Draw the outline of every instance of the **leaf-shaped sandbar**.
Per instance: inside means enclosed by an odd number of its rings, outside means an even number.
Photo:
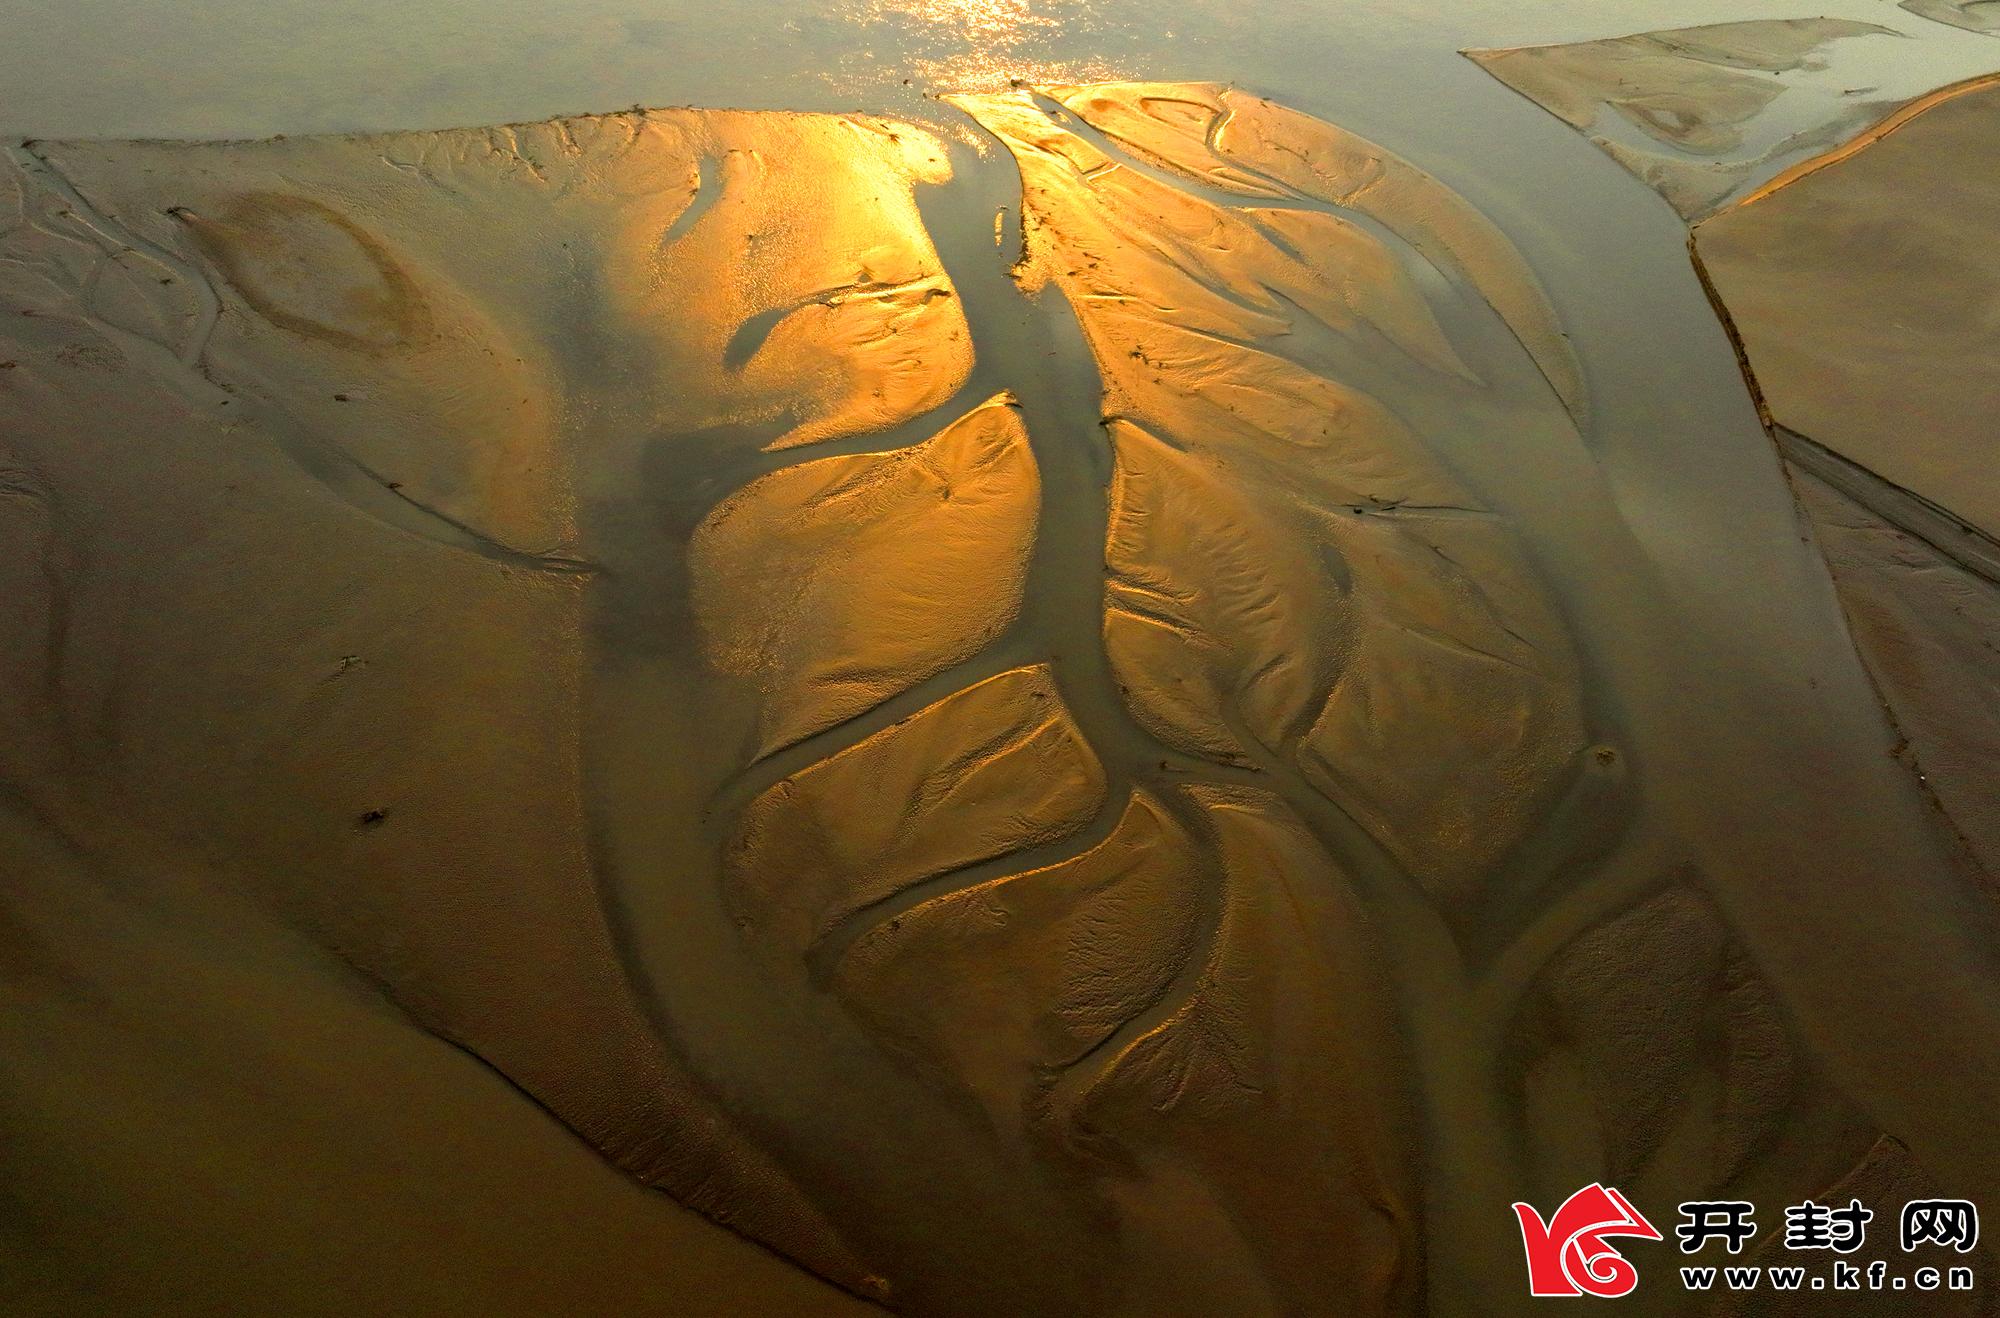
[[[782,952],[806,953],[841,920],[927,879],[1069,835],[1083,827],[1101,808],[1105,791],[1102,770],[1068,714],[1046,668],[1017,668],[955,694],[768,789],[747,807],[725,860],[725,889],[731,909],[756,942]]]
[[[1018,410],[995,398],[910,449],[804,462],[761,477],[721,503],[695,531],[689,550],[696,608],[710,662],[721,671],[752,677],[761,691],[761,751],[768,752],[857,715],[991,644],[1019,609],[1038,514],[1039,480]]]
[[[1387,1031],[1378,954],[1361,907],[1324,851],[1281,802],[1260,792],[1196,787],[1185,794],[1211,828],[1224,882],[1219,920],[1184,997],[1155,1026],[1130,1042],[1067,1101],[1079,1137],[1107,1142],[1131,1168],[1182,1168],[1178,1225],[1155,1217],[1147,1225],[1161,1244],[1213,1250],[1215,1240],[1235,1235],[1256,1263],[1257,1278],[1281,1296],[1339,1295],[1344,1312],[1393,1312],[1406,1303],[1414,1259],[1412,1197],[1397,1142],[1396,1060]]]
[[[1195,951],[1202,867],[1196,840],[1150,795],[1136,793],[1111,836],[1090,851],[1047,867],[987,881],[932,900],[875,927],[855,942],[839,967],[837,986],[844,999],[893,1046],[975,1094],[1002,1130],[1021,1130],[1051,1076],[1081,1059],[1162,995]]]
[[[1023,174],[1028,255],[1022,278],[1054,282],[1074,308],[1099,367],[1115,462],[1108,559],[1106,649],[1125,701],[1141,724],[1170,746],[1228,764],[1289,763],[1363,824],[1435,896],[1469,900],[1495,860],[1533,828],[1584,741],[1577,665],[1567,633],[1507,527],[1475,499],[1406,423],[1345,377],[1363,370],[1391,379],[1396,361],[1424,360],[1400,334],[1384,332],[1356,308],[1401,304],[1393,284],[1366,299],[1298,296],[1344,267],[1342,252],[1290,247],[1231,206],[1129,170],[1059,124],[1026,92],[960,100],[1014,151]],[[1251,115],[1268,145],[1311,122],[1288,114]],[[1101,88],[1068,99],[1097,107],[1126,105],[1136,94]],[[1350,237],[1395,264],[1379,240],[1357,229]],[[1175,127],[1164,140],[1210,149]],[[1313,139],[1293,144],[1312,159]]]
[[[1586,407],[1581,368],[1540,282],[1519,252],[1491,221],[1441,182],[1402,158],[1349,131],[1241,90],[1212,83],[1110,83],[1051,88],[1049,94],[1113,141],[1188,176],[1246,196],[1279,199],[1306,197],[1351,209],[1382,223],[1450,277],[1474,287],[1502,316],[1572,412],[1581,416]]]

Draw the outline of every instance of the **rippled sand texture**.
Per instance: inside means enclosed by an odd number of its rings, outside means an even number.
[[[1824,70],[1828,44],[1871,34],[1897,35],[1879,25],[1846,19],[1814,18],[1734,22],[1565,45],[1465,52],[1500,80],[1581,131],[1622,165],[1659,191],[1685,218],[1696,219],[1770,172],[1773,162],[1840,141],[1882,114],[1880,101],[1838,90],[1789,85],[1783,75]]]
[[[1391,158],[1281,108],[1218,88],[1120,87],[1055,91],[1080,118],[1221,193],[1204,196],[1118,162],[1047,117],[1028,93],[959,101],[1010,147],[1024,172],[1028,285],[1052,282],[1075,310],[1101,375],[1113,458],[1105,642],[1112,671],[1137,720],[1165,745],[1230,766],[1286,761],[1365,824],[1427,888],[1460,892],[1523,834],[1583,739],[1568,641],[1507,534],[1379,400],[1339,376],[1342,357],[1377,355],[1475,386],[1395,252],[1336,203],[1414,231],[1463,279],[1431,221],[1513,257],[1476,216],[1436,204],[1444,191]],[[1573,384],[1549,313],[1517,257],[1493,270],[1539,343]],[[1276,163],[1298,186],[1290,188],[1256,166]]]
[[[776,446],[863,432],[949,393],[970,359],[964,328],[910,198],[915,181],[944,175],[935,138],[870,119],[664,112],[473,132],[236,145],[40,146],[20,152],[0,192],[7,302],[0,370],[7,589],[8,726],[36,732],[4,739],[34,810],[89,847],[157,851],[309,936],[358,994],[481,1060],[619,1167],[860,1291],[871,1284],[815,1210],[727,1123],[655,1033],[622,969],[590,854],[580,733],[593,579],[577,511],[590,479],[617,480],[632,447],[660,426],[761,425]],[[846,203],[788,226],[765,210],[740,223],[731,208],[772,181]],[[675,1250],[673,1222],[619,1221],[642,1203],[602,1211],[643,1250]],[[975,465],[992,458],[970,439],[947,455]]]
[[[1813,476],[1801,484],[1864,654],[1910,742],[1915,765],[1990,873],[2000,873],[2000,659],[1994,623],[2000,614],[2000,482],[1993,423],[1993,362],[2000,351],[2000,327],[1992,314],[2000,289],[2000,85],[1990,78],[1941,92],[1696,227],[1694,251],[1742,346],[1751,373],[1788,458]]]
[[[1642,163],[1592,128],[1590,135],[1695,222],[1689,245],[1697,270],[1734,339],[1815,541],[1827,561],[1854,640],[1899,735],[1891,750],[1933,805],[1966,893],[1957,921],[1987,938],[2000,854],[2000,649],[2000,567],[1990,413],[1994,255],[1994,79],[1983,76],[1916,99],[1884,116],[1885,105],[1788,139],[1715,186],[1690,184],[1695,157],[1716,146],[1700,125],[1743,122],[1748,87],[1683,72],[1671,101],[1675,122],[1696,127],[1672,169]],[[1563,68],[1573,48],[1471,53],[1504,80],[1579,127],[1593,89],[1591,68]],[[1853,1185],[1894,1183],[1905,1172],[1857,1171]],[[1786,153],[1811,142],[1827,148],[1780,171]],[[1549,77],[1537,78],[1515,58],[1545,56]],[[1947,22],[1946,6],[1911,3],[1903,7]],[[1742,23],[1698,32],[1798,26]]]
[[[62,863],[1,901],[7,1059],[43,1057],[83,1013],[129,1011],[158,1061],[92,1053],[0,1081],[64,1166],[0,1164],[66,1221],[158,1222],[128,1172],[75,1152],[107,1068],[145,1092],[243,1097],[244,1084],[172,1069],[189,1010],[306,1039],[240,1061],[322,1101],[358,1074],[427,1115],[448,1101],[457,1143],[342,1097],[312,1144],[348,1168],[423,1166],[503,1216],[478,1258],[527,1259],[520,1203],[575,1203],[550,1285],[620,1312],[802,1312],[838,1299],[756,1254],[728,1257],[668,1195],[855,1293],[917,1314],[1475,1313],[1522,1289],[1512,1202],[1611,1178],[1659,1222],[1683,1199],[1725,1192],[1774,1204],[1849,1184],[1882,1214],[1923,1173],[1826,1081],[1679,844],[1637,821],[1641,793],[1579,637],[1537,566],[1538,530],[1485,488],[1494,469],[1576,449],[1586,390],[1549,300],[1507,238],[1431,176],[1333,125],[1213,84],[1105,84],[961,96],[942,131],[866,117],[668,110],[487,130],[222,145],[38,144],[20,152],[0,194],[0,587],[30,606],[4,616],[6,809]],[[87,871],[147,944],[173,932],[196,948],[150,973],[262,957],[197,1007],[131,979],[68,871]],[[372,1192],[299,1163],[292,1102],[241,1118],[344,1213],[286,1247],[303,1259],[383,1220]],[[293,1222],[275,1190],[222,1177],[223,1240]],[[243,1146],[228,1135],[151,1150],[147,1188]],[[688,1262],[683,1289],[618,1295],[634,1255]],[[484,1311],[551,1307],[486,1267]],[[382,1228],[397,1239],[451,1208],[420,1203]]]

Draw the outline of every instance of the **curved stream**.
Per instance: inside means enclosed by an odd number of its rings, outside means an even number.
[[[130,0],[0,1],[0,131],[18,138],[249,137],[517,122],[635,105],[866,111],[926,124],[949,142],[953,182],[919,187],[916,201],[976,340],[971,374],[948,400],[889,428],[781,452],[762,451],[786,426],[767,418],[679,436],[674,454],[638,453],[639,494],[601,505],[587,558],[606,572],[591,622],[603,668],[585,695],[600,855],[615,873],[605,893],[628,969],[718,1093],[760,1097],[752,1138],[780,1129],[817,1185],[848,1183],[906,1216],[858,1243],[892,1263],[927,1218],[982,1198],[977,1159],[907,1167],[843,1165],[839,1141],[867,1125],[943,1148],[984,1134],[915,1100],[861,1113],[852,1095],[894,1092],[897,1078],[839,1044],[835,1009],[805,1008],[784,1026],[786,1046],[736,1047],[733,1029],[795,1010],[730,952],[707,959],[690,948],[731,934],[716,894],[676,873],[720,853],[738,816],[809,767],[983,679],[1043,661],[1102,766],[1108,804],[1071,835],[958,868],[852,913],[813,952],[821,979],[869,932],[949,890],[1071,858],[1111,837],[1129,790],[1168,779],[1270,788],[1346,861],[1377,911],[1431,1132],[1424,1186],[1440,1311],[1508,1283],[1520,1249],[1502,1209],[1527,1136],[1495,1107],[1484,1060],[1502,1056],[1520,1004],[1551,954],[1672,878],[1694,872],[1833,1088],[1971,1196],[2000,1200],[2000,1154],[1983,1123],[2000,1093],[1990,1042],[2000,1034],[1987,916],[1971,909],[1918,789],[1890,753],[1894,741],[1722,329],[1688,261],[1686,225],[1646,186],[1457,52],[1809,11],[1712,1],[1623,5],[1614,21],[1597,0],[1358,6],[1193,0],[1169,12],[1140,0],[849,0],[820,9],[726,0],[670,14],[624,0],[483,4],[219,5],[166,20]],[[1518,246],[1547,290],[1586,378],[1582,428],[1560,423],[1521,347],[1485,303],[1424,290],[1473,369],[1503,381],[1476,416],[1398,367],[1356,365],[1476,498],[1514,530],[1576,639],[1587,728],[1607,745],[1566,783],[1545,837],[1507,855],[1480,918],[1459,929],[1397,885],[1403,876],[1362,825],[1274,757],[1228,767],[1168,746],[1125,709],[1102,637],[1111,447],[1099,422],[1102,385],[1071,307],[1055,289],[1030,299],[1009,275],[1021,238],[1020,178],[1005,148],[936,96],[1012,79],[1223,79],[1379,142],[1461,194]],[[659,820],[659,739],[688,726],[659,630],[692,616],[684,539],[727,494],[800,461],[904,448],[1005,390],[1017,399],[1043,486],[1021,612],[995,644],[851,718],[784,744],[711,792],[699,819]],[[1877,38],[1873,92],[1893,100],[2000,64],[1992,38],[1930,24],[1880,0],[1830,0],[1808,12],[1877,22],[1911,39]],[[1089,1220],[1019,1221],[997,1209],[937,1233],[945,1256],[910,1266],[932,1284],[955,1271],[972,1293],[1062,1295],[1071,1277],[1008,1278],[1003,1267]],[[376,517],[527,571],[574,562],[490,544],[360,467],[335,474]],[[562,365],[582,380],[615,376],[635,348],[579,343]],[[705,162],[666,241],[701,222],[720,188]],[[1189,985],[1181,981],[1099,1047],[1115,1051],[1155,1025]],[[727,364],[740,367],[796,304],[746,324]],[[183,366],[197,366],[218,314],[210,290]],[[1013,1201],[1071,1205],[1023,1169]],[[1950,1075],[1960,1097],[1932,1104],[1909,1077]],[[1378,225],[1363,227],[1415,272],[1424,264]],[[816,1073],[854,1082],[844,1098],[797,1080]],[[579,423],[609,445],[631,416]],[[170,261],[93,213],[93,229]],[[868,283],[806,298],[900,291]],[[1205,908],[1195,923],[1211,939],[1223,916]]]

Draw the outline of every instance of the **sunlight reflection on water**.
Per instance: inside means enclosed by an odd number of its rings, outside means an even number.
[[[1015,80],[1043,83],[1105,79],[1119,76],[1116,64],[1103,58],[1049,59],[1048,50],[1059,36],[1072,36],[1102,28],[1091,6],[1074,0],[854,0],[844,8],[858,27],[872,36],[864,49],[846,54],[832,76],[868,79],[879,59],[878,45],[897,52],[912,82],[970,90],[991,90]]]
[[[1324,114],[1350,106],[1380,107],[1384,122],[1444,121],[1463,112],[1461,92],[1494,90],[1456,55],[1459,48],[1583,40],[1672,25],[1809,14],[1866,19],[1926,33],[1903,54],[1913,64],[1953,63],[1940,81],[1968,73],[1967,63],[2000,64],[1995,39],[1924,21],[1880,0],[1626,0],[1610,11],[1598,0],[1372,0],[1328,6],[1323,0],[724,0],[349,0],[220,0],[194,7],[124,0],[0,0],[0,132],[34,136],[227,136],[474,125],[655,104],[919,112],[926,95],[1023,80],[1222,77]]]

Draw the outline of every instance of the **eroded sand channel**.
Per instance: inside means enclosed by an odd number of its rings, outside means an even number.
[[[1481,210],[1411,163],[1312,116],[1211,84],[1111,84],[970,94],[927,124],[862,116],[664,110],[495,129],[221,145],[31,143],[10,176],[7,493],[25,617],[11,641],[23,809],[108,874],[174,908],[180,869],[354,972],[353,986],[484,1063],[610,1163],[857,1293],[920,1312],[1452,1310],[1514,1287],[1520,1241],[1491,1204],[1615,1175],[1644,1206],[1729,1189],[1797,1199],[1857,1174],[1900,1184],[1926,1170],[1973,1194],[1993,1173],[1975,1105],[1932,1101],[1942,1056],[1975,1096],[1988,1081],[1991,1002],[1966,891],[1894,764],[1837,627],[1803,626],[1781,658],[1731,623],[1763,588],[1695,580],[1626,507],[1659,496],[1599,459],[1607,422],[1541,275]],[[1916,1036],[1901,1023],[1938,992],[1960,1015]]]

